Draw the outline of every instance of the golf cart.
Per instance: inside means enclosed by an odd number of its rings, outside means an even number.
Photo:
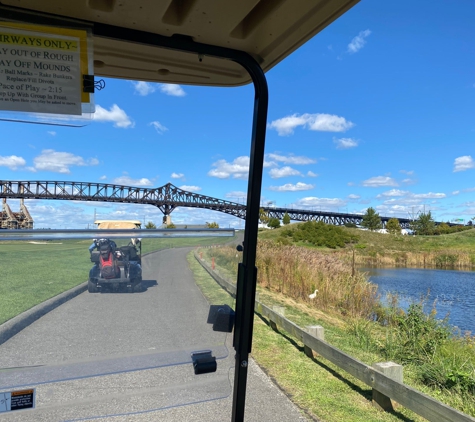
[[[107,238],[95,239],[89,249],[91,253],[90,259],[94,264],[89,273],[88,288],[89,293],[96,293],[108,289],[119,291],[140,292],[142,288],[141,251],[141,242],[139,238],[132,238],[127,245],[121,246],[117,246],[116,242]],[[95,222],[99,229],[127,229],[140,228],[140,222],[135,220],[124,221],[99,220]]]
[[[50,57],[61,56],[57,62],[44,64],[68,70],[81,69],[75,79],[63,79],[83,90],[75,95],[71,112],[86,116],[94,112],[87,94],[101,87],[100,80],[95,80],[95,76],[170,84],[234,87],[250,83],[254,84],[251,140],[243,258],[238,270],[236,286],[236,322],[234,331],[232,361],[235,368],[234,375],[232,422],[242,422],[244,418],[247,379],[252,340],[257,273],[255,265],[268,103],[268,89],[264,73],[270,69],[353,6],[359,0],[269,1],[228,2],[181,0],[153,1],[139,0],[91,0],[79,2],[16,0],[0,0],[0,16],[10,24],[2,29],[16,36],[18,32],[35,35],[42,45],[51,38],[59,45],[70,45],[71,38],[79,47],[74,53],[57,55],[47,51]],[[137,345],[131,343],[126,358],[114,367],[113,371],[120,372],[159,367],[171,368],[170,362],[176,363],[176,372],[187,369],[183,364],[192,360],[190,351],[213,349],[213,357],[221,358],[214,346],[215,332],[210,330],[204,337],[191,324],[200,320],[197,301],[189,302],[182,307],[169,303],[148,308],[145,320],[153,322],[149,330],[160,336],[166,326],[163,316],[179,311],[173,322],[185,322],[178,328],[173,328],[168,336],[142,350],[142,344],[156,339],[139,324],[123,327],[136,322],[134,318],[116,318],[121,341],[133,339]],[[218,382],[216,392],[203,387],[205,378],[200,378],[196,384],[181,382],[181,378],[180,391],[174,385],[169,394],[160,389],[150,390],[151,404],[163,397],[172,401],[151,405],[157,408],[168,408],[188,403],[201,403],[230,393]],[[114,396],[106,400],[108,412],[118,413],[119,404],[127,411],[149,411],[137,407],[137,396],[130,396],[129,380],[118,388],[84,388],[96,395],[99,390],[113,392]],[[109,328],[99,342],[87,332],[84,339],[74,339],[74,344],[85,348],[100,364],[91,364],[90,374],[103,376],[109,368],[103,354],[92,355],[88,348],[105,345],[110,336]],[[118,188],[112,194],[116,202],[130,202],[141,193]],[[64,379],[63,372],[71,378],[71,371],[64,371],[56,377],[56,365],[40,368],[48,381]],[[177,205],[157,192],[158,207],[167,216]],[[94,413],[96,408],[89,403],[96,398],[85,397],[84,412]],[[129,162],[128,148],[118,149],[117,159]],[[155,376],[143,384],[155,387],[157,380],[172,380],[171,376],[165,377]],[[43,102],[39,103],[34,97],[35,115],[44,115]],[[68,402],[67,419],[82,417],[82,413],[72,411]],[[102,329],[103,323],[87,324],[80,323],[88,329]],[[64,112],[65,105],[54,106],[50,114]],[[154,160],[167,159],[165,154],[147,157],[143,158]],[[101,189],[94,197],[93,201],[102,201],[104,193]],[[72,333],[76,336],[79,330],[67,326],[66,334]],[[98,278],[92,286],[98,289],[103,280]],[[150,315],[150,309],[160,310],[160,316]],[[158,354],[171,346],[174,353]],[[143,353],[144,349],[151,354],[150,362]],[[116,148],[115,144],[100,140],[111,148]],[[195,312],[186,319],[181,316],[190,311]],[[24,368],[17,379],[25,380]],[[85,378],[85,371],[81,368],[78,377]],[[2,373],[3,386],[10,387]],[[228,371],[224,371],[225,381],[229,384]],[[65,189],[63,197],[71,197],[71,193]],[[73,68],[68,61],[72,58],[77,64]],[[125,354],[124,345],[120,343],[120,353]],[[183,287],[179,293],[186,293],[191,290]],[[39,351],[35,350],[35,364],[38,360]],[[29,62],[22,60],[18,64],[27,66]],[[36,193],[25,190],[33,199]],[[37,66],[44,66],[43,61],[37,60]],[[133,316],[142,310],[136,307]],[[176,294],[178,301],[184,294]],[[95,316],[90,312],[83,312],[89,316]],[[43,413],[49,409],[37,409]],[[104,351],[113,350],[103,346]],[[164,300],[165,295],[156,295]]]

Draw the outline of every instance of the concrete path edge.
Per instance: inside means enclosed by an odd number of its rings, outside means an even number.
[[[0,326],[0,345],[4,343],[37,320],[49,312],[87,290],[87,282],[85,282],[71,289],[49,299],[12,318]]]

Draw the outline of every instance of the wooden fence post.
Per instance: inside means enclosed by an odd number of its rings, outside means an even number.
[[[274,312],[282,316],[283,318],[285,315],[285,308],[284,306],[280,306],[274,305],[272,309]],[[277,325],[274,321],[270,320],[270,325],[273,330],[277,331]]]
[[[392,362],[384,362],[382,363],[375,363],[371,366],[388,377],[403,384],[403,366]],[[372,391],[372,401],[375,406],[383,410],[388,411],[393,411],[395,408],[395,403],[387,396],[378,391],[373,388]]]
[[[316,325],[314,326],[307,326],[306,325],[305,330],[314,337],[320,340],[324,341],[324,329],[322,326]],[[313,351],[309,346],[305,345],[304,346],[304,351],[307,356],[311,358],[313,358]]]

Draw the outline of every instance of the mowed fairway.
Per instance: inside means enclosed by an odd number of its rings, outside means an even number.
[[[53,240],[34,243],[23,241],[19,242],[9,241],[0,242],[0,324],[27,310],[36,305],[86,281],[92,264],[90,260],[88,250],[91,240]],[[142,243],[142,252],[147,253],[160,249],[188,246],[209,245],[223,243],[230,240],[226,237],[220,238],[160,239],[145,239]],[[121,239],[116,242],[120,245],[126,245],[129,240]]]
[[[0,242],[0,324],[42,302],[86,281],[88,276],[88,272],[92,265],[89,258],[88,246],[92,243],[87,240],[57,240],[39,243],[19,242]]]

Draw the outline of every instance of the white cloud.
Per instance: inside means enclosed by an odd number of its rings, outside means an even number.
[[[94,121],[105,122],[114,122],[114,127],[121,128],[133,128],[135,124],[131,120],[129,116],[127,116],[126,112],[119,107],[115,104],[113,104],[109,111],[105,109],[99,105],[96,105],[96,110],[94,116]]]
[[[186,191],[194,192],[198,192],[202,190],[202,188],[197,186],[187,185],[183,185],[179,187],[179,188]]]
[[[50,149],[44,149],[40,155],[34,158],[34,165],[36,170],[41,171],[49,171],[64,174],[70,174],[70,166],[91,166],[98,165],[99,161],[95,158],[91,158],[87,160],[80,156],[78,156],[68,152],[61,152]]]
[[[105,180],[108,178],[106,177],[108,176],[104,175],[100,177],[99,180]]]
[[[142,187],[149,186],[153,186],[153,182],[147,178],[135,179],[132,178],[127,175],[124,175],[113,179],[112,183],[120,185],[131,186],[137,186]]]
[[[137,81],[139,82],[132,82],[134,86],[135,90],[135,92],[142,96],[146,96],[151,93],[155,92],[157,88],[154,84],[142,81]]]
[[[416,183],[417,182],[413,179],[407,178],[401,181],[402,184],[408,185],[412,185]]]
[[[280,186],[270,186],[269,189],[273,191],[285,192],[290,191],[290,192],[297,191],[304,191],[313,189],[315,186],[310,184],[306,184],[301,182],[299,182],[295,184],[287,184]]]
[[[350,53],[355,53],[362,49],[366,42],[365,38],[367,38],[371,33],[371,32],[368,28],[367,30],[361,31],[358,35],[354,37],[350,43],[348,45],[348,50],[346,50]]]
[[[12,155],[10,156],[0,156],[0,166],[8,167],[12,170],[17,170],[19,166],[20,167],[21,167],[25,166],[26,162],[22,157],[14,156],[16,155]]]
[[[155,121],[153,121],[148,124],[153,127],[154,127],[157,132],[157,133],[162,134],[169,129],[167,128],[160,123],[161,122]]]
[[[348,195],[348,198],[351,199],[359,199],[360,197],[360,196],[355,194],[352,194]]]
[[[226,193],[225,197],[233,202],[243,203],[246,202],[247,198],[247,192],[241,191],[232,191],[227,193]]]
[[[428,192],[430,193],[422,194],[415,194],[411,195],[415,198],[426,199],[441,199],[446,197],[446,194],[442,193],[436,193]]]
[[[397,182],[393,179],[391,177],[385,176],[376,176],[378,177],[373,177],[362,182],[363,186],[368,187],[375,187],[394,186],[398,186]]]
[[[413,175],[414,173],[414,171],[410,170],[412,171],[404,170],[400,170],[400,174],[401,173],[408,175]]]
[[[399,198],[394,198],[384,201],[383,204],[388,205],[394,206],[395,205],[416,206],[421,204],[422,202],[423,201],[419,198],[409,197],[403,197]]]
[[[275,120],[267,126],[271,129],[276,129],[280,136],[285,136],[293,134],[295,128],[301,126],[310,130],[318,131],[337,132],[344,132],[355,125],[351,122],[342,117],[335,115],[321,113],[313,114],[306,113],[299,116],[296,114]]]
[[[307,174],[308,177],[318,177],[318,174],[315,173],[311,171],[308,171]]]
[[[47,133],[51,135],[52,136],[56,136],[57,133],[54,131],[48,131]]]
[[[456,158],[454,162],[454,167],[453,172],[465,171],[467,170],[475,167],[475,164],[471,156],[463,156]]]
[[[185,176],[184,175],[183,173],[177,173],[173,172],[171,175],[171,178],[176,179],[181,179]]]
[[[281,168],[274,168],[269,171],[269,173],[270,177],[274,179],[279,178],[290,176],[302,176],[302,173],[297,170],[292,168],[288,166],[285,166]]]
[[[250,160],[248,156],[240,156],[235,159],[230,163],[223,159],[220,159],[211,165],[216,168],[209,171],[208,174],[209,176],[216,177],[221,179],[225,179],[231,177],[231,176],[236,179],[247,179],[248,175],[249,167]]]
[[[384,192],[377,196],[378,198],[382,196],[387,197],[395,197],[408,195],[410,192],[397,189],[394,189]]]
[[[460,191],[456,190],[458,191],[454,191],[453,190],[452,195],[456,196],[454,195],[459,195],[460,193]]]
[[[186,95],[185,91],[184,91],[180,85],[176,84],[161,84],[159,88],[161,92],[167,95],[181,97]]]
[[[334,209],[340,207],[346,206],[346,202],[341,199],[337,198],[326,198],[310,197],[306,197],[301,199],[295,203],[296,207],[301,207],[308,208],[306,207],[315,208],[319,208],[323,210]]]
[[[353,148],[357,146],[358,146],[358,142],[355,140],[351,138],[341,138],[339,139],[335,139],[332,141],[336,144],[336,148],[339,149],[346,149]]]
[[[312,164],[316,163],[316,160],[308,157],[302,156],[297,156],[291,155],[285,156],[273,153],[271,153],[266,156],[270,159],[277,162],[281,162],[285,164],[302,165]]]

